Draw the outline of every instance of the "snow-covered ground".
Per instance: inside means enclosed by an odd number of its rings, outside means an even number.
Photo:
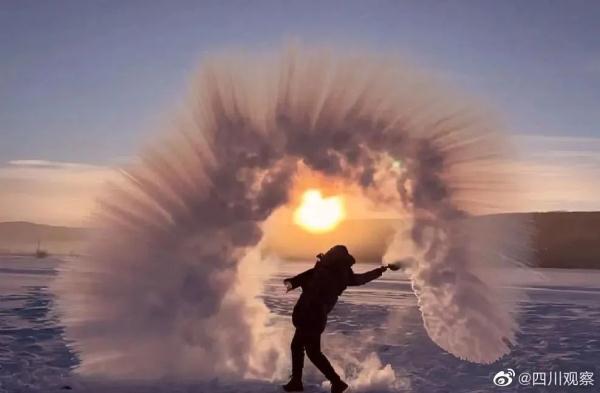
[[[444,352],[430,341],[423,327],[417,305],[406,277],[400,273],[387,274],[383,278],[364,287],[348,289],[330,316],[324,343],[326,354],[341,337],[357,337],[356,346],[347,348],[349,354],[365,348],[376,352],[384,364],[390,364],[395,371],[402,391],[425,393],[442,392],[535,391],[572,391],[567,388],[544,388],[528,386],[495,387],[491,379],[497,371],[510,368],[517,372],[554,371],[592,371],[595,381],[599,378],[600,350],[600,271],[554,270],[545,269],[530,277],[521,277],[518,286],[525,287],[530,298],[521,304],[521,331],[518,344],[510,355],[491,365],[478,365],[459,360]],[[70,352],[62,336],[63,330],[52,306],[53,298],[47,287],[61,262],[53,257],[41,260],[25,257],[0,257],[0,392],[51,392],[55,391],[110,392],[278,392],[280,386],[264,381],[227,382],[217,379],[201,382],[176,381],[128,382],[81,378],[71,371],[78,361],[76,354]],[[281,266],[281,271],[270,279],[263,295],[265,303],[280,318],[288,318],[298,293],[285,295],[280,280],[310,265],[288,263]],[[321,392],[321,378],[308,365],[307,392]],[[596,381],[594,387],[576,387],[573,391],[599,391],[600,381]],[[382,388],[372,387],[360,391],[383,392]],[[355,271],[364,270],[360,265]]]

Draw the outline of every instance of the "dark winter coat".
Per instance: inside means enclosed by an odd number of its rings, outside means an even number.
[[[377,268],[362,274],[355,274],[351,267],[355,259],[349,254],[339,257],[328,257],[329,252],[318,261],[313,268],[287,280],[291,285],[291,289],[302,287],[302,293],[293,310],[292,319],[294,326],[321,333],[325,329],[328,313],[332,310],[343,291],[349,286],[356,286],[365,284],[381,276],[385,268]]]

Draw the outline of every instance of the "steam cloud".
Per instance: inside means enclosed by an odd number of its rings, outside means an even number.
[[[527,246],[526,225],[510,220],[473,224],[472,214],[504,209],[516,202],[518,185],[503,164],[511,152],[487,114],[471,109],[458,98],[448,96],[422,76],[392,59],[375,60],[365,55],[340,55],[318,50],[290,49],[280,56],[264,59],[224,57],[206,61],[200,71],[186,107],[166,134],[139,155],[139,160],[123,170],[122,180],[109,189],[100,201],[95,224],[101,229],[90,246],[89,256],[65,264],[54,286],[67,335],[81,359],[80,373],[157,378],[167,376],[276,378],[287,366],[288,339],[272,325],[267,307],[256,297],[262,290],[262,279],[256,273],[265,266],[260,252],[261,224],[279,207],[287,203],[300,167],[360,186],[367,197],[406,212],[411,219],[410,228],[399,229],[384,258],[390,262],[403,255],[415,258],[410,273],[426,329],[434,342],[452,354],[474,362],[489,363],[509,352],[517,327],[513,313],[516,296],[503,288],[502,271],[519,266]]]

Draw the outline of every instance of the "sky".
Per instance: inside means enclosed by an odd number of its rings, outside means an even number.
[[[400,54],[419,67],[436,74],[481,101],[497,113],[521,150],[523,165],[536,174],[533,182],[546,191],[542,194],[531,193],[531,210],[600,210],[600,122],[600,2],[591,1],[253,1],[56,1],[2,0],[0,7],[0,220],[20,220],[77,225],[86,217],[104,178],[110,176],[110,168],[127,161],[185,97],[187,83],[203,57],[224,49],[262,50],[279,48],[291,39],[311,44],[364,48],[377,52]]]

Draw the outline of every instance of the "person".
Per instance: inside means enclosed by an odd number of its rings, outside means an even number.
[[[332,310],[336,303],[338,298],[348,286],[356,286],[365,284],[379,277],[387,270],[388,266],[382,266],[362,274],[355,274],[351,268],[356,261],[344,245],[336,245],[324,254],[318,254],[318,259],[314,267],[294,277],[285,279],[284,283],[289,291],[300,287],[302,292],[293,310],[292,321],[296,329],[291,344],[292,366],[292,374],[291,379],[287,384],[282,386],[285,392],[296,392],[303,391],[302,374],[305,353],[312,362],[331,383],[331,393],[341,393],[349,387],[339,376],[321,350],[320,338],[326,326],[328,313]]]

